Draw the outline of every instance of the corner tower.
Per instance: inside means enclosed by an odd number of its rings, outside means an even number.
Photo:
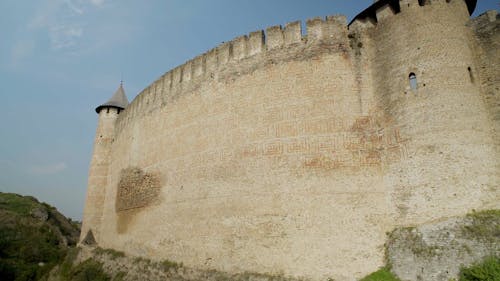
[[[114,134],[115,122],[119,115],[128,105],[128,101],[123,88],[122,82],[119,87],[111,98],[105,103],[99,106],[95,109],[98,115],[98,124],[95,137],[93,153],[89,171],[88,186],[80,240],[84,243],[90,243],[93,241],[99,241],[103,207],[108,179],[108,169],[110,161],[110,157],[111,147],[114,140]]]
[[[441,218],[464,214],[474,209],[488,208],[496,204],[490,192],[498,187],[498,157],[491,132],[493,121],[489,118],[478,81],[479,69],[474,52],[476,43],[473,32],[468,24],[477,1],[472,0],[380,0],[355,18],[355,21],[374,23],[366,32],[376,46],[371,59],[374,97],[378,112],[387,120],[388,126],[396,128],[399,133],[398,137],[406,143],[407,150],[398,162],[388,165],[384,179],[388,198],[391,203],[396,224],[413,225]]]

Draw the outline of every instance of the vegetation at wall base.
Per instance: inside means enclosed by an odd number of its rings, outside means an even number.
[[[400,279],[399,279],[391,273],[390,269],[387,267],[383,267],[377,271],[367,276],[360,280],[361,281],[400,281]]]
[[[94,249],[93,252],[95,255],[101,255],[106,254],[110,256],[112,258],[110,259],[116,260],[114,259],[125,257],[125,253],[123,252],[112,249],[104,249],[100,247],[98,247]]]
[[[111,277],[107,274],[105,272],[102,267],[102,263],[96,261],[92,259],[87,259],[87,260],[77,265],[64,274],[62,274],[62,279],[65,281],[111,281]]]
[[[462,268],[460,273],[460,277],[459,281],[500,281],[500,257],[488,257],[482,262],[471,266],[466,268]]]
[[[160,275],[173,281],[199,280],[240,281],[256,280],[279,281],[294,281],[301,280],[278,275],[248,272],[233,274],[211,270],[205,271],[185,267],[182,263],[167,260],[161,261],[153,261],[146,258],[129,257],[124,253],[116,250],[97,247],[84,248],[74,248],[79,234],[79,225],[63,216],[54,208],[33,198],[14,194],[0,193],[0,280],[26,281],[30,280],[91,281],[121,281],[132,278],[144,278],[144,280]],[[470,222],[458,229],[458,233],[471,240],[484,242],[492,246],[500,235],[499,210],[487,210],[466,215]],[[490,256],[481,262],[461,269],[457,281],[500,281],[500,256]],[[359,281],[400,281],[391,271],[389,265],[365,277]],[[84,254],[80,256],[82,249],[86,249]],[[434,251],[427,251],[431,256]],[[421,254],[425,252],[415,251]]]

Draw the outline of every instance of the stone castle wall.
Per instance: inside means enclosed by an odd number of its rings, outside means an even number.
[[[464,213],[472,209],[499,207],[498,138],[490,103],[484,96],[483,72],[498,73],[494,65],[487,66],[479,53],[491,53],[490,46],[498,43],[498,38],[488,43],[476,39],[477,32],[471,27],[464,1],[435,1],[422,7],[415,1],[404,0],[396,7],[385,6],[377,10],[376,18],[358,19],[348,27],[343,16],[307,20],[306,36],[302,34],[300,21],[251,33],[224,44],[168,72],[143,91],[116,120],[109,152],[109,166],[103,196],[101,224],[87,222],[100,245],[151,258],[173,260],[194,267],[232,272],[247,271],[281,273],[318,279],[330,277],[340,280],[353,280],[375,270],[384,263],[383,246],[387,232],[400,225],[414,225]],[[410,89],[409,73],[417,75],[417,90]],[[499,95],[490,85],[490,96]],[[478,80],[471,79],[469,67]],[[94,174],[91,167],[90,183]]]

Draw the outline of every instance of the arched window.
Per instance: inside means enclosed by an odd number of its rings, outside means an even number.
[[[410,87],[412,90],[416,90],[417,88],[417,79],[416,74],[412,72],[412,73],[409,74],[409,79]]]

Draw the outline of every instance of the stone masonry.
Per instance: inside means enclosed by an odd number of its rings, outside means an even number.
[[[471,0],[380,0],[369,7],[348,24],[343,16],[309,19],[304,36],[299,21],[254,32],[223,44],[166,73],[145,89],[124,109],[100,110],[81,238],[91,229],[99,246],[158,260],[167,259],[200,269],[215,269],[232,273],[249,271],[323,280],[354,280],[376,270],[384,264],[384,245],[387,233],[400,226],[414,226],[468,213],[472,210],[500,208],[499,69],[499,20],[494,10],[473,19],[469,18],[476,2]]]

